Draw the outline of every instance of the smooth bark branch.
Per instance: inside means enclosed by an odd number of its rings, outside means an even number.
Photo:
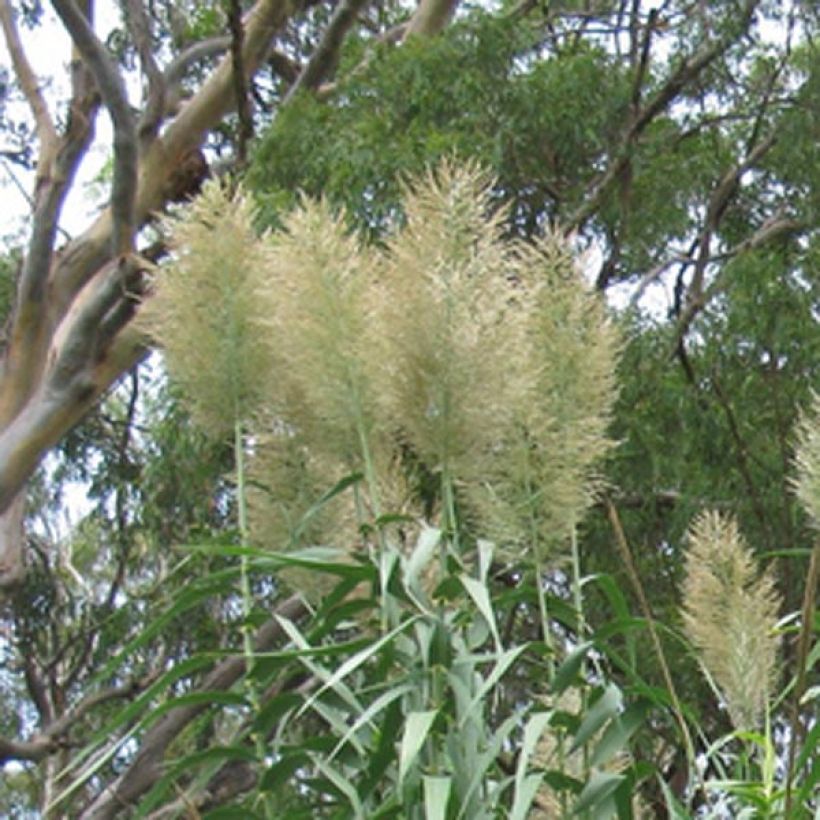
[[[346,0],[338,5],[322,37],[320,42],[294,84],[289,89],[282,104],[287,105],[301,90],[315,90],[333,69],[346,34],[355,22],[360,11],[368,4],[369,0]]]
[[[138,126],[139,136],[143,146],[155,136],[161,124],[166,108],[165,100],[166,94],[165,83],[162,72],[155,60],[150,22],[144,8],[142,0],[126,0],[124,7],[126,24],[138,53],[142,70],[148,82],[147,97],[143,113]]]
[[[201,145],[206,135],[231,109],[233,102],[231,58],[226,56],[196,94],[185,103],[160,137],[153,141],[141,161],[136,203],[136,223],[142,225],[152,213],[162,208],[167,201],[169,180],[187,153]],[[88,230],[65,249],[54,272],[56,309],[64,316],[74,297],[108,260],[107,245],[111,230],[111,214],[107,209]],[[255,73],[265,58],[275,35],[298,8],[276,0],[260,0],[244,18],[243,58],[246,74]],[[175,61],[166,71],[166,80],[170,86],[172,79],[180,76],[195,60],[223,50],[230,45],[230,38],[218,38],[192,48],[183,62]]]
[[[201,60],[216,56],[224,52],[230,48],[232,38],[228,35],[222,35],[194,43],[172,60],[164,70],[163,77],[164,82],[169,86],[178,84],[190,68]]]
[[[74,64],[72,74],[73,93],[66,133],[56,155],[55,172],[38,190],[31,238],[20,280],[14,319],[0,385],[0,585],[22,576],[22,501],[17,496],[42,457],[93,405],[117,377],[145,354],[134,332],[115,335],[133,314],[133,301],[122,288],[113,301],[108,260],[132,247],[135,229],[166,203],[169,182],[185,153],[197,148],[232,105],[231,60],[224,58],[196,95],[183,107],[162,138],[155,139],[145,155],[136,186],[137,149],[133,119],[118,72],[75,4],[69,0],[55,0],[55,5],[84,59]],[[54,255],[57,224],[67,188],[91,138],[96,99],[86,66],[91,70],[115,123],[115,178],[110,207],[82,234]],[[289,3],[259,0],[246,17],[243,56],[246,74],[255,72],[265,57],[275,35],[296,9]],[[169,75],[184,71],[192,60],[225,48],[218,39],[194,49],[170,67]],[[82,363],[79,350],[93,351],[93,359]],[[82,333],[91,334],[82,345],[77,339]],[[111,341],[107,351],[100,343]]]
[[[448,24],[455,12],[459,0],[420,0],[418,7],[410,20],[404,35],[405,39],[413,35],[432,36],[442,31]]]
[[[24,493],[20,493],[17,497],[12,498],[0,517],[0,590],[14,588],[24,580],[25,576],[24,545],[24,522],[26,505]]]
[[[112,121],[114,132],[114,170],[110,204],[112,219],[111,248],[114,255],[127,253],[133,249],[136,224],[134,199],[137,185],[137,172],[138,152],[134,117],[130,107],[122,77],[103,45],[95,35],[87,19],[79,10],[72,0],[52,0],[53,5],[94,77]]]

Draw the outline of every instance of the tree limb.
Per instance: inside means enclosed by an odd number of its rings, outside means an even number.
[[[93,75],[110,116],[114,131],[114,169],[110,203],[112,219],[111,246],[113,255],[125,254],[133,249],[136,222],[134,198],[137,186],[137,173],[138,153],[135,124],[122,77],[102,44],[94,33],[87,19],[79,10],[72,0],[52,0],[52,4]]]
[[[158,672],[141,680],[136,680],[122,686],[100,691],[85,698],[72,709],[59,718],[51,722],[41,733],[25,741],[12,740],[0,737],[0,765],[13,760],[38,762],[65,744],[64,737],[77,722],[95,707],[113,700],[131,697],[149,685],[159,676]]]
[[[344,0],[337,7],[317,47],[302,71],[285,96],[283,104],[287,105],[302,90],[315,90],[332,70],[345,36],[356,20],[359,13],[370,0]]]
[[[742,175],[756,164],[770,149],[776,141],[776,133],[772,132],[749,152],[746,158],[724,174],[709,199],[704,226],[700,237],[690,292],[692,300],[697,301],[702,295],[704,277],[709,255],[711,239],[719,224],[733,195],[737,190]]]
[[[634,117],[622,140],[621,144],[609,166],[591,182],[584,201],[563,223],[568,234],[580,228],[598,208],[613,182],[617,180],[630,161],[634,144],[650,123],[672,103],[686,86],[730,47],[737,40],[738,33],[731,33],[708,43],[688,58],[684,59],[680,65]],[[737,32],[744,32],[760,0],[746,0],[737,27]]]
[[[236,160],[239,168],[244,168],[247,161],[247,147],[253,136],[253,123],[251,101],[248,91],[249,80],[245,73],[243,52],[244,30],[240,0],[229,0],[228,22],[231,35],[231,46],[230,50],[232,65],[232,76],[236,110],[238,121],[236,148]]]
[[[165,94],[165,79],[155,60],[150,23],[141,0],[125,0],[124,7],[126,25],[133,40],[138,53],[142,70],[148,81],[147,97],[143,113],[138,124],[139,139],[143,146],[156,136],[166,111]]]
[[[170,62],[163,73],[163,79],[167,86],[178,84],[191,67],[201,60],[213,57],[229,49],[232,39],[230,35],[221,35],[194,43]]]
[[[57,132],[47,105],[41,92],[39,83],[24,51],[14,19],[14,15],[8,0],[0,0],[0,20],[14,72],[34,117],[39,143],[39,158],[37,164],[39,173],[51,162],[57,143]]]
[[[404,34],[405,39],[413,35],[432,36],[442,31],[447,25],[455,12],[459,0],[420,0],[418,7],[409,22]]]
[[[101,792],[80,815],[80,820],[113,820],[125,807],[134,805],[138,799],[156,783],[163,773],[163,758],[169,745],[187,725],[207,708],[207,703],[176,707],[166,714],[145,733],[138,753],[125,772]],[[241,654],[220,662],[203,680],[195,691],[227,691],[245,672],[246,660]],[[256,651],[266,651],[285,635],[277,619],[272,618],[259,629],[255,646]],[[306,607],[300,596],[294,595],[284,601],[277,609],[277,614],[291,620],[298,619],[306,613]]]

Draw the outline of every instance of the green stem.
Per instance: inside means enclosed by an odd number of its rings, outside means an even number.
[[[261,706],[257,690],[252,678],[255,667],[255,653],[253,644],[251,620],[253,601],[250,579],[250,558],[244,551],[240,558],[240,587],[242,600],[243,622],[242,626],[243,652],[246,668],[244,684],[247,699],[251,707],[253,718],[259,714]],[[242,422],[238,420],[235,422],[234,445],[236,480],[237,518],[240,545],[244,549],[248,547],[250,542],[249,535],[245,481],[244,437]],[[252,735],[259,764],[265,761],[266,751],[264,736],[254,731]],[[268,801],[265,800],[267,815],[271,816],[269,810]]]
[[[544,580],[545,572],[541,557],[541,547],[538,526],[536,504],[538,496],[534,486],[531,456],[528,449],[524,456],[525,470],[525,477],[524,482],[527,502],[529,535],[534,562],[534,567],[536,578],[536,589],[543,639],[549,651],[547,664],[548,674],[548,683],[552,683],[555,673],[555,648],[550,626],[550,619],[544,586]]]

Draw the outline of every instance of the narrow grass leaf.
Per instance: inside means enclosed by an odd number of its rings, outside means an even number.
[[[496,685],[514,662],[527,648],[527,644],[522,644],[501,654],[491,672],[482,683],[478,691],[473,698],[467,711],[462,717],[458,726],[462,729],[468,719],[472,717],[473,713],[482,709],[486,698],[489,693]]]
[[[362,481],[363,477],[362,473],[355,473],[344,477],[318,499],[307,511],[302,517],[293,534],[293,542],[298,543],[314,517],[318,514],[327,503],[350,487]]]
[[[594,811],[609,799],[624,779],[624,775],[600,771],[593,771],[572,809],[573,816],[589,811]]]
[[[345,796],[350,804],[355,820],[367,820],[362,804],[353,783],[319,757],[317,755],[313,761],[317,768],[338,791]]]
[[[649,705],[645,703],[639,703],[631,706],[623,713],[610,722],[596,746],[590,758],[590,765],[594,767],[601,767],[606,765],[623,749],[627,748],[629,740],[637,729],[643,724]]]
[[[577,646],[567,657],[556,671],[552,684],[552,692],[557,695],[560,694],[575,681],[582,666],[587,656],[594,646],[593,642],[584,642]]]
[[[522,741],[518,756],[518,761],[515,776],[515,789],[513,805],[510,815],[510,820],[525,820],[537,788],[542,778],[540,774],[526,775],[530,759],[544,731],[548,725],[554,712],[538,712],[530,716],[525,727]]]
[[[497,626],[494,612],[488,589],[485,583],[472,578],[463,574],[460,577],[461,583],[476,605],[491,631],[496,649],[499,654],[502,650],[502,646],[499,632]]]
[[[473,794],[480,788],[487,774],[488,769],[498,761],[500,753],[507,743],[512,733],[520,721],[520,714],[511,714],[498,728],[490,740],[485,751],[474,758],[474,765],[472,778],[469,786],[463,798],[458,818],[467,817],[470,809]]]
[[[425,820],[445,820],[453,780],[448,776],[432,776],[424,775],[423,780],[425,815]]]
[[[486,584],[495,549],[495,545],[491,542],[483,539],[478,539],[477,545],[478,551],[478,561],[479,577],[482,582]]]
[[[432,558],[441,540],[441,529],[424,526],[409,557],[403,563],[403,571],[405,586],[412,591],[415,597],[422,597],[421,579],[422,574]]]
[[[592,706],[584,717],[580,726],[574,737],[570,750],[570,754],[583,745],[612,718],[618,716],[623,702],[623,697],[619,688],[613,684],[610,684]]]
[[[438,714],[438,710],[419,711],[408,713],[401,742],[399,756],[399,773],[398,780],[400,789],[405,781],[404,780],[420,751]]]
[[[543,776],[539,773],[534,773],[526,776],[520,784],[516,782],[514,802],[509,815],[509,820],[526,820],[529,816],[530,807],[537,792],[543,781]]]
[[[412,687],[409,684],[392,688],[375,699],[355,721],[339,741],[327,759],[331,761],[344,746],[366,723],[370,722],[391,703],[411,691]]]

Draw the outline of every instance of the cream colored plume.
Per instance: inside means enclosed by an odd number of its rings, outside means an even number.
[[[240,189],[232,196],[218,180],[206,183],[200,196],[166,223],[173,261],[155,272],[154,292],[140,313],[140,323],[163,349],[170,376],[184,389],[194,421],[213,437],[231,437],[236,423],[251,418],[262,400],[261,377],[267,363],[267,350],[258,340],[258,301],[255,295],[259,278],[264,275],[264,252],[253,228],[253,210],[249,199]]]
[[[683,619],[686,632],[698,652],[701,662],[720,690],[734,726],[742,731],[760,728],[775,682],[779,639],[775,632],[780,604],[771,573],[760,574],[749,549],[742,538],[734,518],[707,511],[694,520],[689,533],[690,544],[686,558],[686,576],[683,589]]]

